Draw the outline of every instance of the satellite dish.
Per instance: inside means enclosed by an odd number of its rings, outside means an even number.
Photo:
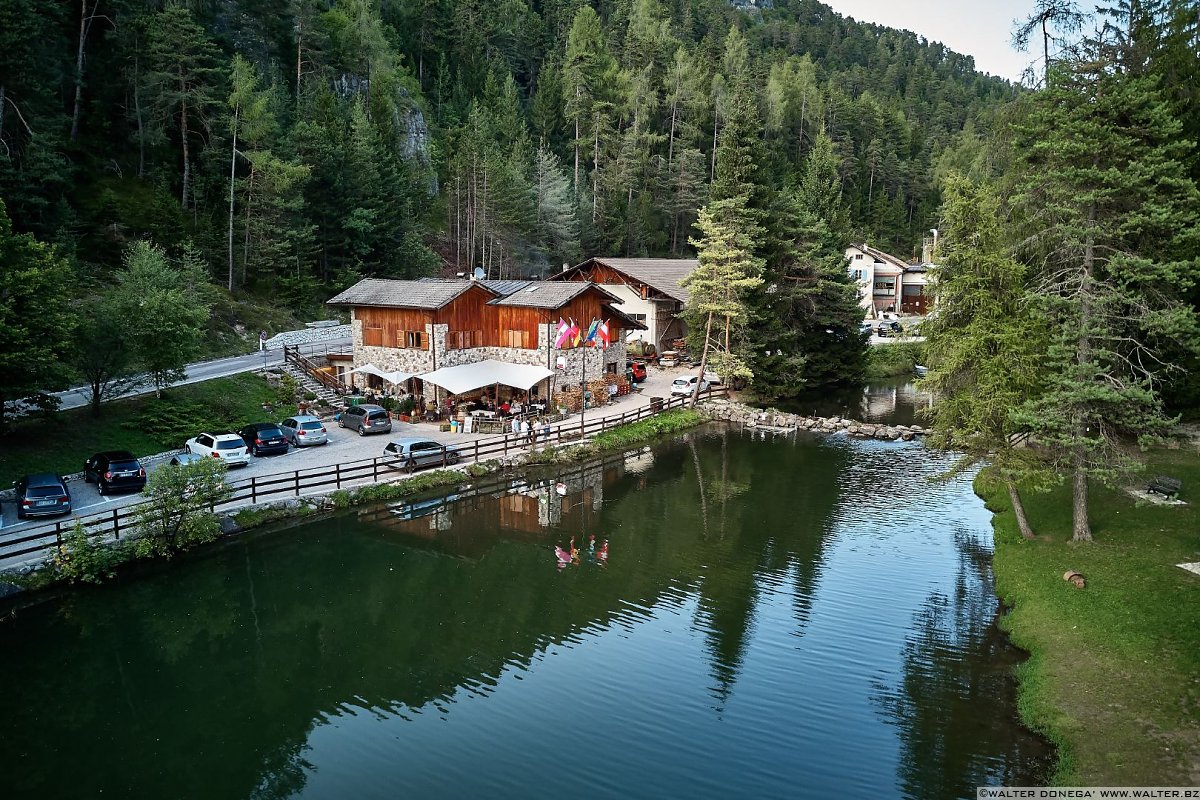
[[[481,280],[484,278],[485,274],[484,270],[480,267],[476,267],[473,272],[473,276],[475,280]]]

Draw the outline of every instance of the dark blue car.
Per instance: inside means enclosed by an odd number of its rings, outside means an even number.
[[[240,430],[239,434],[253,455],[259,456],[288,453],[289,448],[288,440],[277,423],[253,423]]]

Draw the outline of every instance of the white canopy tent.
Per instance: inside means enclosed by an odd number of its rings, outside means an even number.
[[[510,363],[488,359],[479,362],[444,368],[418,376],[421,380],[438,386],[453,394],[459,394],[495,384],[501,384],[527,391],[540,382],[553,375],[553,371],[543,367]]]
[[[399,384],[415,376],[415,374],[403,372],[404,371],[385,372],[379,368],[369,363],[351,370],[350,373],[361,373],[373,375],[393,384]]]

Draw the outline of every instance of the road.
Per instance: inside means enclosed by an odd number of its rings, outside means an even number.
[[[474,441],[498,438],[501,434],[457,433],[441,432],[436,424],[425,423],[411,424],[394,422],[391,434],[360,436],[331,422],[326,423],[330,441],[325,445],[289,449],[287,454],[264,457],[253,457],[248,465],[230,470],[228,480],[238,482],[255,477],[286,475],[295,470],[317,469],[383,456],[383,447],[396,436],[418,436],[449,444],[469,445]],[[651,397],[669,397],[671,382],[677,377],[696,373],[694,369],[650,367],[641,392],[632,393],[609,404],[586,412],[586,421],[622,414],[649,405]],[[139,493],[99,496],[95,486],[75,477],[69,484],[73,508],[72,515],[88,516],[140,502],[145,498]],[[6,543],[58,519],[68,521],[71,517],[45,517],[22,521],[16,520],[14,503],[5,501],[0,508],[0,552]],[[0,570],[36,560],[32,557],[6,559],[0,556]],[[562,422],[554,425],[551,429],[579,427],[580,415],[574,414]],[[170,459],[153,457],[158,460],[147,463],[147,471],[152,472]],[[514,453],[523,448],[514,446]]]
[[[242,373],[283,363],[283,350],[267,350],[257,353],[189,364],[185,368],[185,379],[170,385],[179,386]],[[60,411],[85,406],[91,401],[91,387],[76,387],[56,394],[61,400]],[[327,349],[333,350],[351,345],[351,338],[333,339],[314,345],[302,345],[301,352],[306,354],[313,351],[322,352]],[[105,398],[105,402],[123,397],[139,396],[154,391],[153,386],[144,384],[137,388],[117,396]]]

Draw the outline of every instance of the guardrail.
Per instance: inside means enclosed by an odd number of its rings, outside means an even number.
[[[377,483],[381,476],[391,477],[405,468],[398,459],[377,457],[323,467],[298,470],[228,482],[232,493],[226,500],[213,506],[212,510],[229,510],[256,504],[269,498],[301,496]],[[690,397],[675,397],[645,406],[590,421],[583,414],[578,425],[561,424],[547,435],[535,429],[533,435],[506,433],[501,436],[452,444],[464,462],[507,456],[538,444],[545,445],[579,440],[588,435],[655,416],[665,411],[687,407]],[[0,562],[37,554],[48,555],[56,551],[77,522],[82,524],[89,538],[112,537],[114,541],[133,532],[138,510],[147,505],[145,501],[104,512],[70,518],[23,529],[18,536],[0,541]],[[703,393],[702,399],[727,397],[728,389],[722,387]]]
[[[284,346],[284,362],[293,364],[322,385],[339,394],[344,395],[351,393],[350,387],[335,376],[324,370],[314,362],[299,353],[298,346]],[[326,350],[326,355],[334,350]]]

